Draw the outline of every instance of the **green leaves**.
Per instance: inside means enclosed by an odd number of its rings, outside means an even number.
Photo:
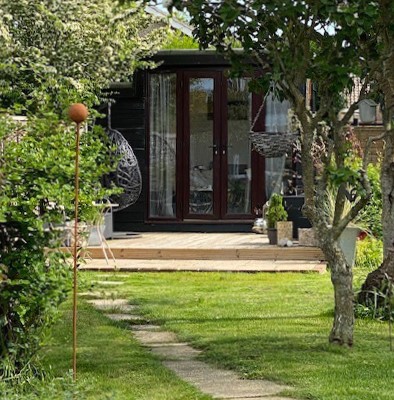
[[[2,144],[0,164],[0,258],[2,271],[7,271],[6,275],[0,272],[0,378],[10,378],[26,370],[41,343],[43,330],[52,322],[58,304],[63,301],[69,288],[70,269],[63,254],[56,251],[62,241],[61,232],[51,227],[73,217],[74,190],[75,127],[65,122],[65,111],[72,102],[84,102],[91,110],[91,116],[97,114],[92,107],[99,103],[104,89],[113,81],[130,80],[135,69],[151,65],[145,60],[165,42],[167,29],[153,17],[146,14],[142,6],[132,5],[133,10],[110,0],[74,0],[52,1],[0,0],[0,108],[9,108],[29,116],[26,124],[19,126],[4,114],[0,116],[0,140]],[[80,187],[80,218],[91,223],[99,211],[92,203],[104,199],[116,190],[102,188],[101,178],[115,167],[109,159],[103,129],[94,126],[81,136]]]
[[[219,10],[219,14],[223,20],[225,22],[229,23],[234,22],[235,19],[239,16],[241,11],[239,6],[236,1],[227,0],[226,2],[225,0]]]
[[[41,343],[44,329],[51,324],[56,313],[57,307],[65,298],[70,287],[71,270],[65,255],[58,250],[63,240],[64,231],[51,228],[73,218],[74,204],[74,183],[75,127],[59,118],[55,113],[50,112],[40,116],[31,114],[23,125],[18,125],[5,115],[0,116],[0,140],[4,144],[0,164],[1,187],[0,206],[0,253],[0,321],[6,321],[0,328],[0,378],[17,376],[34,357]],[[103,129],[95,126],[81,135],[80,186],[80,218],[91,223],[99,211],[93,204],[111,194],[115,190],[103,188],[100,182],[103,175],[115,168],[108,155]],[[4,363],[7,359],[7,371]],[[15,140],[17,133],[20,140]]]
[[[27,2],[23,0],[0,0],[0,107],[7,107],[16,102],[23,104],[31,111],[45,108],[55,110],[59,115],[67,106],[68,101],[81,101],[90,106],[97,103],[102,89],[108,87],[112,81],[130,80],[135,69],[147,65],[144,60],[155,52],[166,40],[167,28],[158,23],[157,19],[145,13],[143,7],[133,5],[132,11],[109,0],[100,1],[96,0],[83,1],[71,0],[56,2],[48,0],[39,0]]]

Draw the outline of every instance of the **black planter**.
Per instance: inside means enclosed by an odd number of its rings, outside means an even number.
[[[275,228],[268,228],[267,231],[268,238],[269,240],[269,244],[272,245],[277,245],[277,229]]]
[[[284,196],[284,200],[285,208],[288,214],[288,220],[293,222],[293,237],[298,240],[298,228],[310,228],[311,224],[307,218],[303,216],[302,212],[302,208],[304,204],[304,196]]]

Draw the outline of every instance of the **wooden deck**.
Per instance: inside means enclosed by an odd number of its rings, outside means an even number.
[[[115,238],[107,241],[116,259],[161,260],[270,260],[274,261],[281,260],[323,261],[324,257],[320,249],[312,247],[301,247],[295,242],[293,247],[281,247],[268,245],[267,235],[259,235],[251,233],[159,233],[144,233],[128,235],[119,235]],[[104,259],[103,247],[88,247],[88,253],[92,259]]]

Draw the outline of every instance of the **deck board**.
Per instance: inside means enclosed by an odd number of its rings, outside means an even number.
[[[120,236],[107,242],[116,259],[122,259],[191,260],[299,260],[320,261],[324,260],[323,252],[318,248],[312,247],[301,247],[295,242],[293,247],[281,247],[269,245],[266,235],[259,235],[252,233],[148,233],[134,234],[128,237]],[[98,259],[104,258],[103,248],[99,247],[89,247],[87,250],[91,258]]]

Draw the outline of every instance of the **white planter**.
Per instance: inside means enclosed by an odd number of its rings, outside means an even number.
[[[100,226],[95,225],[91,227],[88,243],[89,246],[98,246],[102,244],[103,233],[105,229],[105,225],[98,225]],[[99,228],[101,234],[99,234]]]
[[[339,238],[339,244],[344,254],[346,261],[349,265],[353,267],[355,261],[356,243],[358,235],[361,230],[357,227],[351,227],[353,226],[345,228]],[[307,246],[320,247],[317,239],[313,228],[299,228],[298,232],[299,234],[299,246]]]
[[[344,254],[347,263],[352,267],[354,266],[356,250],[356,244],[357,238],[361,230],[357,227],[347,227],[342,233],[339,238],[339,243]]]
[[[98,225],[98,224],[92,226],[89,237],[88,244],[90,246],[97,246],[102,245],[103,239],[107,239],[113,237],[113,219],[112,210],[104,215],[104,219],[102,224]],[[98,229],[100,231],[100,235],[99,233]]]

